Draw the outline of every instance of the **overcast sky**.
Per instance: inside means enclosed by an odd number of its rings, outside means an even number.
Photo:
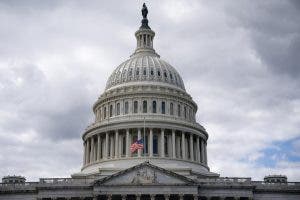
[[[149,25],[156,33],[154,47],[161,57],[175,67],[182,76],[186,89],[198,105],[197,119],[209,132],[208,153],[208,160],[211,170],[225,176],[251,177],[255,180],[262,180],[265,175],[274,174],[286,174],[290,181],[300,181],[300,9],[300,1],[265,0],[261,1],[168,1],[147,1]],[[83,150],[81,136],[86,126],[93,121],[92,105],[104,90],[106,81],[112,71],[133,53],[136,44],[134,33],[140,25],[142,1],[54,1],[25,1],[1,0],[0,6],[0,176],[16,174],[26,176],[28,180],[35,181],[42,177],[68,177],[72,174],[81,171]]]

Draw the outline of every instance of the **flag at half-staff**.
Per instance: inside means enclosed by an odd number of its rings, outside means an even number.
[[[141,140],[136,140],[132,145],[131,143],[130,149],[131,153],[133,153],[137,150],[139,149],[143,149],[144,148],[143,139],[139,139]]]

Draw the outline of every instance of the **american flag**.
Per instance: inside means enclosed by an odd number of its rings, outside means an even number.
[[[144,147],[143,143],[143,139],[139,139],[141,140],[136,140],[132,145],[131,143],[130,149],[131,153],[132,153],[139,149],[143,149]]]

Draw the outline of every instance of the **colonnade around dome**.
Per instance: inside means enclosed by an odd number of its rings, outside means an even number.
[[[98,162],[116,159],[129,158],[139,158],[143,157],[158,158],[166,158],[182,160],[198,163],[207,166],[207,144],[205,139],[198,134],[173,129],[151,128],[129,128],[127,129],[122,129],[104,132],[87,137],[84,142],[84,157],[83,159],[84,167]],[[144,139],[144,148],[140,149],[135,152],[130,152],[130,145],[140,139]]]

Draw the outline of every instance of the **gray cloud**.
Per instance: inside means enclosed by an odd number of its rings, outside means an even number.
[[[154,46],[162,58],[174,66],[182,75],[187,89],[199,106],[198,121],[206,127],[210,134],[209,147],[209,164],[213,171],[221,172],[223,176],[251,176],[255,179],[260,179],[265,175],[271,173],[286,173],[291,180],[299,180],[299,163],[281,158],[273,168],[257,165],[256,159],[265,156],[263,150],[278,141],[285,141],[299,137],[300,108],[299,69],[297,65],[299,61],[299,6],[298,1],[265,1],[261,2],[233,1],[220,2],[188,1],[152,1],[148,3],[150,26],[156,33]],[[135,48],[134,32],[139,27],[141,2],[99,1],[84,2],[80,1],[1,1],[0,7],[0,162],[3,166],[0,170],[0,176],[11,174],[22,174],[32,180],[42,177],[68,176],[80,170],[82,149],[81,134],[86,126],[93,120],[92,105],[103,91],[108,77],[115,67],[128,58]],[[300,155],[295,149],[294,155]]]

